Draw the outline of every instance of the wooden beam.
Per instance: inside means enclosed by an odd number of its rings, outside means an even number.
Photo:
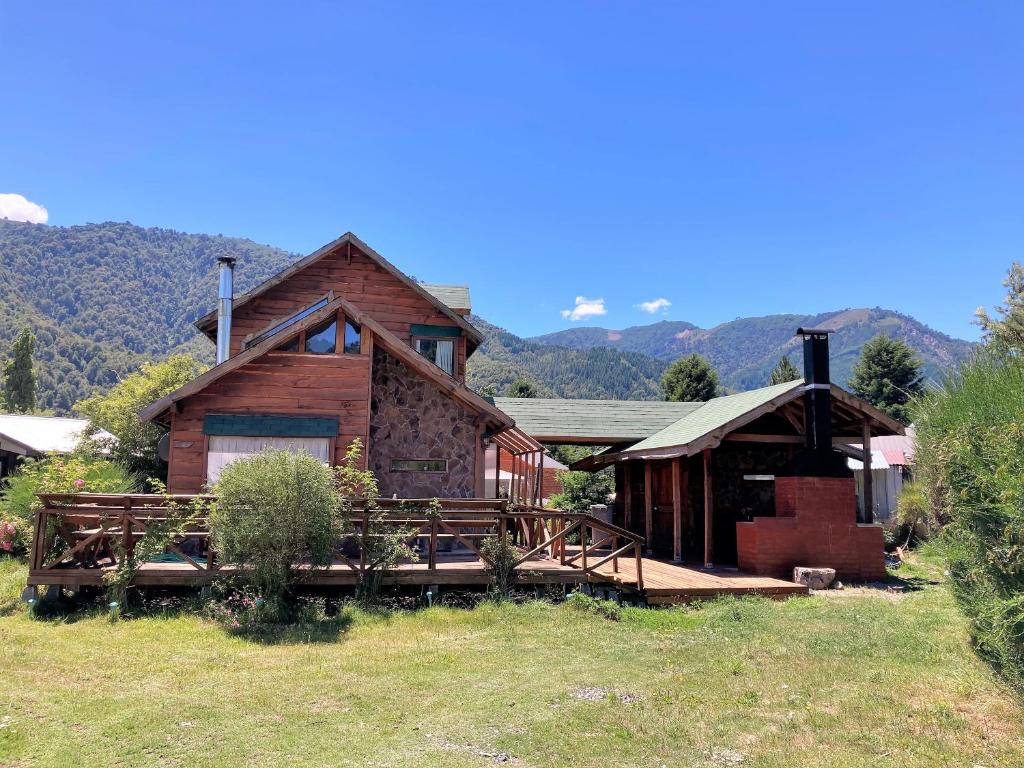
[[[644,468],[645,474],[644,478],[645,532],[647,551],[649,555],[652,550],[653,504],[652,491],[653,487],[652,466],[650,461],[644,461]]]
[[[680,460],[682,467],[682,472],[681,485],[683,512],[686,530],[691,538],[694,526],[693,511],[690,490],[689,457]],[[682,557],[685,561],[685,552]]]
[[[713,547],[713,535],[712,531],[713,513],[712,477],[711,472],[711,449],[704,449],[702,453],[703,459],[704,513],[704,558],[705,568],[713,567],[712,561]]]
[[[624,527],[628,529],[632,530],[632,479],[631,462],[623,462],[624,507]]]
[[[483,429],[482,424],[477,423],[475,430],[474,474],[475,475],[474,494],[477,498],[483,498],[485,494],[485,464],[484,447],[482,443],[482,435]]]
[[[495,449],[495,471],[494,498],[496,499],[500,497],[500,481],[501,447],[498,443],[494,443]]]
[[[673,559],[677,562],[682,562],[682,514],[681,491],[681,458],[672,459],[672,484],[673,506]]]
[[[863,463],[863,523],[873,523],[873,487],[871,455],[871,432],[869,419],[865,417],[862,423],[862,434],[864,458]]]

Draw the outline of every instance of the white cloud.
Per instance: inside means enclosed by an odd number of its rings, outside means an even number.
[[[573,309],[562,310],[561,314],[563,318],[569,319],[575,322],[586,317],[599,316],[607,314],[603,298],[595,299],[589,299],[582,296],[577,296],[575,300],[575,305]]]
[[[7,219],[15,221],[45,224],[48,220],[48,212],[46,208],[27,199],[22,195],[14,193],[0,193],[0,219]]]
[[[654,314],[660,311],[666,312],[671,305],[672,302],[662,297],[650,301],[642,302],[636,305],[637,308],[649,314]]]

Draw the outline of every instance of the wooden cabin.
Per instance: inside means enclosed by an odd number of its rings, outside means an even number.
[[[484,496],[484,450],[492,443],[511,455],[526,456],[541,451],[540,445],[517,430],[512,419],[465,386],[465,363],[483,337],[465,318],[471,310],[467,287],[418,284],[349,232],[238,298],[233,295],[234,259],[221,258],[219,307],[195,323],[218,346],[217,366],[143,410],[141,418],[167,426],[168,490],[176,494],[199,493],[213,484],[226,464],[269,447],[308,451],[330,465],[340,463],[353,440],[363,441],[363,464],[375,472],[382,497],[459,499]]]
[[[904,434],[903,426],[864,401],[828,381],[827,331],[811,330],[805,338],[805,379],[695,403],[624,401],[552,400],[496,398],[496,405],[516,419],[521,429],[540,442],[602,446],[596,454],[572,465],[573,470],[595,471],[611,467],[615,474],[614,523],[645,536],[649,553],[681,563],[733,567],[748,573],[787,577],[795,566],[833,567],[847,579],[884,579],[883,533],[870,516],[858,509],[855,481],[845,462],[849,455],[867,464],[863,485],[867,511],[873,510],[870,462],[872,436]]]

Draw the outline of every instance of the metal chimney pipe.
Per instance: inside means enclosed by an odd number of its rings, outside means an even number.
[[[817,456],[821,468],[827,467],[832,457],[831,406],[829,359],[829,335],[832,330],[798,328],[796,334],[803,337],[804,375],[805,384],[804,391],[806,446],[808,450]]]
[[[216,361],[218,365],[226,361],[230,356],[230,348],[233,296],[233,272],[236,259],[228,256],[222,256],[217,258],[219,263],[219,280],[217,322]]]

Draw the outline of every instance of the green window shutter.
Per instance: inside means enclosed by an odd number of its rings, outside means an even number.
[[[306,417],[236,414],[205,415],[203,422],[203,431],[205,435],[271,437],[336,437],[339,432],[339,421],[337,417]]]
[[[458,337],[463,335],[462,329],[456,326],[445,326],[422,324],[411,324],[411,335],[415,337]]]

